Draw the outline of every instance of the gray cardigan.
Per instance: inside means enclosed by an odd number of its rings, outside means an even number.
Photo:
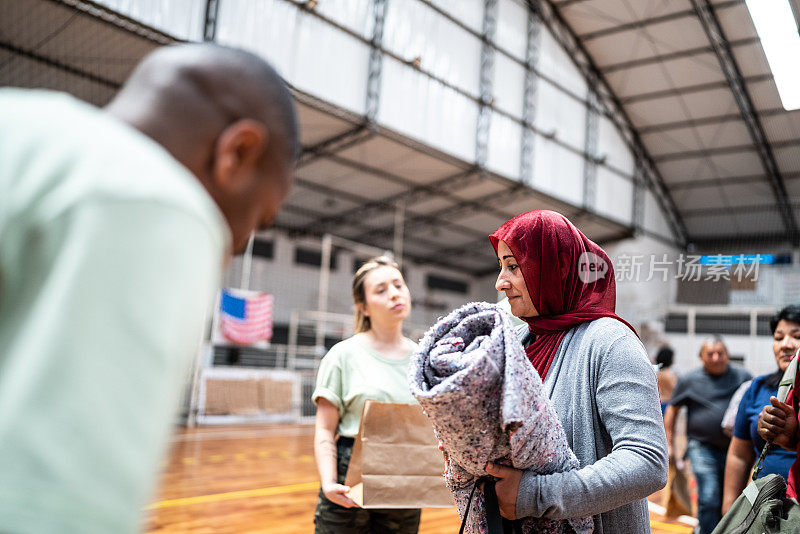
[[[580,469],[547,475],[524,472],[518,491],[516,509],[518,517],[532,516],[559,519],[593,515],[596,534],[635,534],[651,532],[646,497],[665,486],[668,472],[667,446],[655,376],[643,346],[629,328],[615,319],[602,318],[576,327],[566,333],[544,382],[545,389],[559,415],[569,443],[580,462]],[[528,334],[526,326],[517,332],[522,339]]]

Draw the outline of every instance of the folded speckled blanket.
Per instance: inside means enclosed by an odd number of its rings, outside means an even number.
[[[445,479],[455,498],[459,514],[470,513],[465,532],[475,534],[486,532],[485,499],[479,487],[467,512],[469,493],[478,478],[488,476],[483,467],[490,461],[544,474],[579,468],[579,462],[567,444],[565,433],[543,387],[540,377],[528,360],[516,335],[509,316],[495,305],[484,303],[470,303],[450,313],[431,328],[422,339],[411,363],[409,377],[411,390],[430,420],[450,459],[450,468]],[[592,517],[563,521],[529,517],[522,520],[523,533],[552,533],[569,532],[569,525],[579,534],[593,532]]]

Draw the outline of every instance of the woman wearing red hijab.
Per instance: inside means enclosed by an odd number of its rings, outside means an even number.
[[[551,211],[528,211],[508,221],[490,236],[501,266],[495,287],[506,294],[513,314],[528,323],[520,335],[528,357],[538,371],[565,430],[569,444],[580,461],[581,469],[543,476],[489,463],[486,471],[501,479],[496,485],[502,515],[509,518],[532,516],[559,519],[594,515],[595,533],[650,533],[646,496],[664,487],[667,480],[667,448],[655,375],[645,350],[632,327],[615,314],[616,289],[612,264],[604,251],[586,237],[562,215]]]

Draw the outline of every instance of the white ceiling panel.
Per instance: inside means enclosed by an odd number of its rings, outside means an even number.
[[[691,118],[701,118],[729,113],[737,109],[736,103],[729,90],[711,90],[709,91],[696,91],[680,94],[678,97],[682,105],[681,107],[686,109]]]
[[[409,147],[381,136],[375,136],[354,146],[338,152],[340,156],[360,162],[364,164],[391,172],[394,165],[406,158],[413,157],[417,151]]]
[[[706,53],[686,58],[681,58],[658,63],[645,65],[624,70],[608,73],[605,77],[617,95],[623,98],[627,96],[671,89],[706,83],[726,81],[714,54]]]
[[[37,56],[54,59],[59,63],[64,64],[84,72],[121,83],[144,55],[155,48],[156,44],[145,38],[123,30],[98,18],[81,15],[76,9],[66,5],[38,0],[5,0],[0,29],[4,41],[26,50],[33,50]]]
[[[85,77],[70,73],[65,70],[48,66],[27,57],[0,50],[0,72],[2,76],[1,85],[6,86],[28,88],[46,88],[56,90],[68,90],[73,96],[99,106],[107,104],[116,92],[115,88],[91,80]]]
[[[310,224],[316,220],[314,216],[301,209],[294,209],[295,206],[287,202],[283,206],[276,219],[276,223],[279,225],[284,225],[292,227],[301,227]]]
[[[784,231],[785,227],[781,218],[777,210],[771,209],[765,210],[752,210],[736,211],[735,218],[737,224],[735,233],[743,235],[776,233]]]
[[[408,208],[419,214],[424,214],[437,215],[437,212],[455,205],[456,203],[446,197],[438,195],[428,195],[408,205]]]
[[[709,91],[685,93],[661,98],[644,100],[627,104],[626,108],[634,124],[638,126],[646,126],[673,122],[683,119],[696,119],[733,113],[738,109],[730,91],[726,89],[719,89]]]
[[[800,139],[800,111],[795,111],[780,115],[768,116],[761,117],[761,122],[770,141],[774,142]]]
[[[763,167],[760,159],[755,151],[744,151],[732,154],[720,154],[711,156],[706,158],[710,166],[716,169],[720,177],[721,176],[754,175],[763,172]]]
[[[641,139],[654,157],[661,154],[692,150],[745,145],[753,142],[743,120],[737,120],[713,124],[669,130],[664,132],[644,134]]]
[[[745,77],[756,76],[770,74],[772,73],[760,43],[755,43],[750,45],[735,47],[733,49],[733,54],[741,73]]]
[[[314,187],[314,184],[296,184],[287,197],[287,202],[294,205],[301,206],[305,208],[324,215],[335,215],[354,208],[360,205],[360,203],[332,193],[320,191]]]
[[[462,172],[464,168],[420,152],[415,152],[408,157],[395,161],[390,168],[391,172],[402,176],[414,182],[424,182],[435,181]]]
[[[792,175],[783,175],[784,178],[788,194],[792,202],[796,202],[800,201],[800,172]]]
[[[732,213],[694,216],[685,217],[685,223],[689,234],[696,238],[728,236],[778,233],[783,231],[784,227],[779,215],[769,211],[756,211],[752,210]]]
[[[628,0],[589,0],[568,5],[559,9],[564,17],[579,35],[615,27],[623,24],[652,18],[690,9],[692,5],[686,0],[677,0],[649,2],[632,2]]]
[[[395,212],[383,210],[381,211],[371,211],[369,218],[362,219],[361,222],[375,228],[384,228],[393,227],[395,220]]]
[[[397,194],[407,189],[407,187],[373,174],[365,173],[327,159],[320,159],[298,169],[296,174],[300,177],[327,187],[337,189],[370,199],[378,199]]]
[[[736,207],[750,205],[767,205],[776,201],[771,187],[765,178],[762,182],[758,182],[734,184],[728,184],[721,187],[723,197],[727,205]]]
[[[429,228],[428,225],[423,225],[421,231],[418,226],[416,231],[426,239],[436,241],[442,244],[442,248],[450,247],[462,242],[475,240],[476,236],[471,231],[465,232],[442,225],[434,228]],[[413,241],[414,232],[406,232],[407,240]]]
[[[417,183],[424,183],[456,173],[461,169],[448,162],[428,155],[409,147],[381,136],[377,136],[340,152],[339,155],[391,173]]]
[[[669,54],[675,52],[706,46],[708,41],[698,20],[693,18],[687,18],[676,21],[670,21],[645,26],[645,27],[612,34],[593,39],[589,42],[595,62],[601,67],[636,60]],[[674,39],[677,34],[682,35],[680,40]]]
[[[716,9],[716,14],[725,35],[729,41],[758,37],[756,32],[745,3],[741,3],[722,9]]]
[[[676,96],[666,96],[666,97],[636,102],[627,105],[626,108],[631,119],[635,126],[647,126],[671,122],[680,119],[686,119],[691,118],[682,106],[680,99]]]
[[[723,235],[730,235],[731,229],[735,228],[735,220],[733,216],[729,214],[720,214],[709,216],[700,216],[684,217],[684,223],[688,233],[693,237],[698,238]]]
[[[485,179],[480,179],[476,180],[472,180],[452,191],[453,195],[464,200],[479,200],[487,196],[497,193],[506,189],[504,185],[498,181]]]
[[[352,124],[321,111],[315,109],[301,103],[296,102],[296,108],[300,130],[301,144],[305,146],[310,146],[331,138],[353,128]]]
[[[770,204],[775,200],[772,191],[768,184],[764,181],[744,184],[736,184],[726,185],[722,187],[716,186],[678,190],[672,192],[673,199],[680,210],[693,210],[707,208],[735,207]]]
[[[788,148],[775,149],[773,152],[781,172],[785,173],[796,172],[800,172],[800,150],[796,147],[786,147]]]
[[[677,183],[715,178],[726,176],[748,176],[763,173],[763,166],[754,152],[747,152],[739,154],[718,155],[705,158],[698,158],[666,161],[656,164],[666,183]]]
[[[521,194],[517,197],[511,198],[501,203],[494,202],[493,205],[514,216],[521,213],[532,210],[551,210],[561,213],[569,218],[578,208],[576,207],[571,210],[567,208],[564,204],[552,201],[544,197],[537,195]]]
[[[775,83],[772,79],[764,81],[747,84],[747,89],[751,97],[756,110],[779,109],[783,108]]]
[[[470,212],[468,213],[463,213],[458,217],[449,217],[449,219],[455,221],[464,226],[471,228],[476,231],[485,233],[488,242],[488,235],[495,231],[501,225],[509,218],[502,218],[492,214],[477,212]]]

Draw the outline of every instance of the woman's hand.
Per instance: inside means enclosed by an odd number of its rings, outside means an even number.
[[[787,450],[796,451],[798,442],[798,426],[797,417],[792,406],[781,402],[774,396],[770,398],[771,406],[765,406],[759,416],[758,425],[758,432],[761,437],[767,441],[775,444]]]
[[[495,485],[496,492],[501,515],[507,519],[511,520],[516,519],[516,503],[518,490],[523,471],[510,467],[496,464],[489,462],[485,468],[486,472],[499,479]]]
[[[336,483],[329,483],[331,482],[322,484],[322,490],[326,498],[338,505],[347,508],[359,507],[356,503],[345,494],[350,491],[350,487]]]

